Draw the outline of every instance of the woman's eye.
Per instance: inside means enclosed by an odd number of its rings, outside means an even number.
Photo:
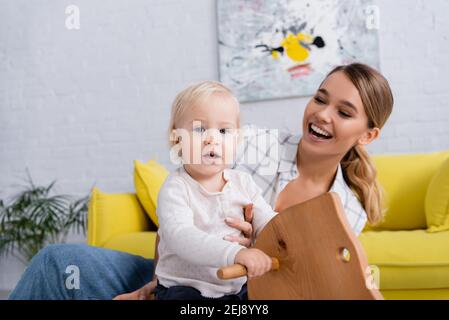
[[[351,118],[351,115],[345,112],[341,111],[339,111],[339,113],[342,117],[347,118]]]
[[[197,127],[192,130],[197,133],[201,133],[205,132],[205,128],[203,127]]]
[[[316,103],[320,104],[324,104],[325,103],[324,100],[319,97],[315,97],[314,100],[315,98]]]

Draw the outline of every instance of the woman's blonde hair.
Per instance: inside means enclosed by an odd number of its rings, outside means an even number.
[[[222,83],[214,81],[201,81],[203,82],[196,83],[189,86],[180,92],[176,97],[172,104],[170,120],[168,130],[170,147],[177,143],[173,136],[173,130],[176,129],[180,120],[190,108],[200,101],[214,94],[225,94],[239,102],[235,97],[230,89]],[[238,118],[238,128],[240,128],[240,115]]]
[[[332,70],[328,76],[337,72],[343,72],[346,76],[354,85],[358,91],[368,118],[368,128],[382,128],[391,114],[394,102],[393,95],[387,79],[374,69],[364,64],[355,63],[350,65],[340,66]],[[382,200],[383,196],[381,188],[376,178],[377,172],[374,164],[364,146],[360,145],[356,145],[348,151],[341,162],[344,177],[350,188],[355,191],[365,210],[368,216],[368,220],[371,225],[379,223],[384,217],[384,213]]]

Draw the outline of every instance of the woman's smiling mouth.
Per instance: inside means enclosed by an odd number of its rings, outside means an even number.
[[[320,127],[312,123],[309,123],[308,129],[309,135],[315,139],[313,140],[329,140],[333,138],[332,134]]]

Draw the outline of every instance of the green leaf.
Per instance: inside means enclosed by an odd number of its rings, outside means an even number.
[[[0,255],[8,255],[17,253],[29,261],[41,248],[50,243],[55,243],[64,239],[68,232],[72,229],[85,234],[87,227],[87,210],[88,197],[73,200],[73,197],[66,195],[51,195],[55,181],[46,186],[35,186],[28,172],[28,185],[24,186],[24,189],[13,197],[11,201],[7,204],[2,200],[0,200]]]

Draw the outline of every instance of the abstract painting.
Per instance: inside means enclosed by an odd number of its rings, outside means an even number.
[[[365,63],[377,68],[379,63],[378,34],[378,20],[376,7],[371,0],[279,0],[217,0],[217,6],[220,80],[231,88],[242,102],[310,95],[314,93],[328,72],[335,66],[350,63],[355,61]]]

